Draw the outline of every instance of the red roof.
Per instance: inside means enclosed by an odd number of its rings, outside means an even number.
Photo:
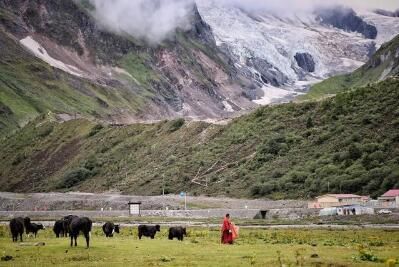
[[[399,189],[393,189],[391,190],[390,190],[383,195],[382,197],[398,197],[399,195]]]

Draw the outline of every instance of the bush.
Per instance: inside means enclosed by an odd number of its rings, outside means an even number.
[[[180,129],[180,128],[184,126],[185,122],[186,121],[182,118],[175,120],[170,123],[169,132],[174,132]]]
[[[90,171],[92,171],[96,168],[102,165],[98,163],[98,161],[96,157],[94,156],[90,156],[87,160],[84,165],[84,168]]]
[[[71,188],[80,183],[86,180],[92,176],[92,172],[89,170],[85,168],[77,168],[79,169],[72,170],[66,173],[57,187],[57,189],[60,189]]]
[[[26,156],[23,154],[17,154],[17,155],[14,159],[11,164],[14,166],[16,166],[23,162],[25,159],[26,161]]]
[[[300,183],[300,184],[305,182],[308,176],[309,175],[305,172],[295,171],[293,171],[288,174],[288,179],[294,183]]]
[[[311,117],[308,117],[306,124],[306,128],[309,128],[307,129],[312,128],[314,127],[314,125],[313,121]]]
[[[274,192],[275,188],[276,190],[276,185],[273,183],[269,183],[265,184],[258,184],[251,187],[250,191],[252,196],[265,196],[269,195]]]
[[[48,124],[44,126],[39,128],[37,131],[37,135],[42,138],[46,137],[52,133],[53,131],[54,126],[50,124]]]
[[[288,152],[289,148],[287,144],[286,143],[285,144],[286,140],[285,136],[276,136],[269,140],[268,140],[266,144],[261,145],[259,149],[258,150],[261,155],[271,154],[272,155],[279,155],[281,151],[282,154],[283,153]]]
[[[362,152],[359,147],[355,144],[351,144],[349,147],[348,151],[349,153],[349,158],[353,160],[357,160],[358,159],[362,156]]]
[[[91,130],[88,135],[90,137],[94,136],[98,133],[104,128],[101,124],[98,124],[94,126]]]

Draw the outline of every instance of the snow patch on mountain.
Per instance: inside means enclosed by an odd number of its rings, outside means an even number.
[[[222,101],[222,102],[225,108],[225,111],[230,112],[234,112],[234,109],[231,105],[227,100],[226,100]]]
[[[264,94],[264,96],[259,99],[252,101],[260,105],[269,105],[273,103],[280,102],[285,102],[292,98],[295,94],[295,92],[291,92],[271,85],[265,85],[261,88]]]
[[[363,65],[375,51],[377,46],[386,41],[399,32],[399,22],[397,18],[385,17],[371,12],[359,14],[365,21],[376,26],[379,32],[376,40],[367,39],[359,33],[353,32],[347,32],[331,26],[321,24],[316,18],[315,14],[308,12],[286,14],[282,16],[260,11],[252,13],[230,5],[217,4],[210,0],[197,0],[198,7],[203,18],[211,27],[216,39],[217,45],[231,57],[237,69],[260,85],[264,94],[263,100],[254,100],[259,104],[266,104],[280,102],[296,92],[305,93],[311,83],[339,74],[348,73]],[[299,54],[309,54],[314,62],[314,71],[310,72],[299,66],[295,57]]]
[[[19,41],[21,42],[20,43],[38,58],[42,60],[51,66],[59,69],[76,76],[81,77],[83,76],[78,68],[75,67],[64,63],[52,57],[47,53],[46,49],[42,46],[30,36],[29,36]]]
[[[377,45],[377,49],[384,43],[388,41],[393,39],[398,33],[399,35],[399,17],[392,17],[386,16],[373,12],[361,11],[363,12],[359,12],[359,15],[367,22],[375,25],[378,31],[378,34],[376,40]]]

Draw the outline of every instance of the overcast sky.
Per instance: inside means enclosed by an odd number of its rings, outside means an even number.
[[[276,0],[172,0],[88,0],[96,6],[94,14],[100,24],[110,30],[121,33],[127,33],[137,38],[144,39],[150,43],[157,44],[172,36],[176,28],[187,29],[190,25],[190,20],[189,15],[192,13],[193,1],[212,1],[218,5],[236,6],[251,11],[268,11],[280,14],[296,12],[306,12],[313,11],[315,7],[341,4],[352,7],[356,9],[374,9],[378,8],[390,10],[395,10],[399,8],[399,0]]]
[[[279,1],[273,0],[197,0],[200,1],[214,1],[214,3],[226,5],[237,5],[244,8],[256,10],[258,9],[262,9],[278,11],[301,11],[313,9],[313,8],[318,6],[335,5],[343,5],[352,7],[356,9],[376,9],[378,8],[390,10],[395,10],[399,8],[399,0],[277,0]]]

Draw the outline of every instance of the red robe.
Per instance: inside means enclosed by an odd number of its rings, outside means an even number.
[[[224,218],[224,219],[221,230],[222,234],[221,239],[221,243],[224,244],[232,244],[233,242],[232,224],[228,218]]]

